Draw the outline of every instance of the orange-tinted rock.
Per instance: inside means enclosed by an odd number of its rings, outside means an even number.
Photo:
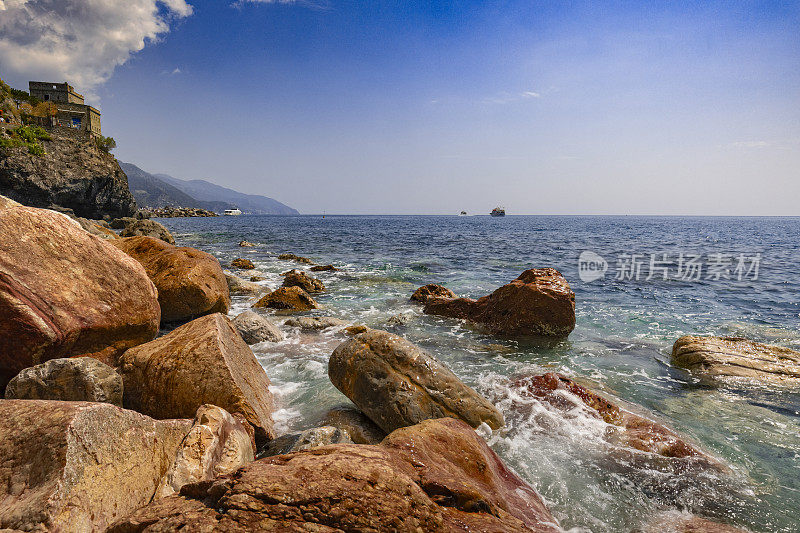
[[[305,257],[299,256],[293,253],[285,253],[279,255],[277,259],[284,260],[289,260],[301,263],[308,264],[313,264],[313,261]]]
[[[292,287],[282,287],[264,296],[253,305],[253,307],[260,308],[268,308],[290,312],[310,310],[319,308],[317,302],[304,290],[300,287],[294,286]]]
[[[241,337],[228,318],[220,314],[213,314],[192,321],[155,340],[127,351],[121,356],[119,370],[124,380],[124,406],[158,419],[173,418],[193,418],[200,405],[209,404],[218,406],[233,414],[240,413],[255,427],[259,442],[273,438],[272,423],[273,399],[269,391],[270,381],[249,347]]]
[[[324,265],[312,266],[309,271],[315,272],[332,271],[336,271],[340,270],[333,265],[331,264],[327,264],[329,265]]]
[[[113,365],[118,354],[131,347],[153,339],[157,335],[160,316],[156,290],[140,264],[105,241],[89,234],[74,221],[54,211],[18,206],[11,206],[0,210],[0,390],[22,369],[55,358],[83,355],[91,356]]]
[[[235,268],[243,269],[244,270],[255,269],[255,266],[253,262],[247,259],[241,258],[236,258],[231,262],[231,266]]]
[[[445,532],[553,532],[561,530],[536,491],[507,468],[479,436],[467,424],[451,419],[430,420],[395,432],[378,445],[339,444],[262,459],[216,481],[185,486],[180,495],[160,500],[142,508],[116,523],[109,533],[152,531],[250,531],[323,532],[348,531]]]
[[[283,274],[284,278],[283,287],[289,287],[296,286],[301,288],[307,292],[311,293],[324,291],[325,288],[323,283],[319,279],[309,276],[304,272],[295,269]]]
[[[423,313],[470,320],[479,324],[492,333],[501,335],[516,336],[566,337],[575,328],[575,303],[574,294],[566,280],[557,270],[550,268],[528,269],[512,282],[477,300],[462,298],[450,299],[428,298]]]
[[[435,284],[428,284],[417,289],[410,298],[413,301],[424,303],[431,298],[439,298],[452,299],[457,298],[457,295],[445,287]]]
[[[209,254],[193,248],[183,247],[176,247],[156,238],[141,236],[121,239],[113,242],[114,245],[141,263],[158,290],[158,301],[161,308],[162,322],[166,323],[187,320],[215,312],[227,313],[230,307],[230,296],[226,278],[217,260]]]

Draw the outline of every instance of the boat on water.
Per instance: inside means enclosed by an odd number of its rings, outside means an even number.
[[[502,217],[506,215],[505,210],[503,207],[496,207],[491,211],[490,215],[493,217]]]
[[[461,211],[459,216],[466,216],[467,214],[467,212],[465,211]]]
[[[242,215],[242,211],[237,208],[232,208],[234,209],[228,209],[224,210],[223,215],[228,216],[235,216]]]

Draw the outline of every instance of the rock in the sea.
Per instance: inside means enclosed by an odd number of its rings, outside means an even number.
[[[53,359],[39,365],[24,369],[8,383],[5,393],[6,399],[31,399],[73,401],[102,402],[122,406],[123,392],[123,381],[120,375],[111,367],[91,357]]]
[[[322,265],[312,266],[309,271],[315,272],[334,271],[338,271],[339,269],[334,266],[335,265],[330,264],[326,265]]]
[[[255,247],[255,244],[252,243],[245,240],[239,242],[239,246],[242,247]]]
[[[300,328],[301,330],[308,331],[315,331],[346,325],[346,321],[331,317],[293,317],[286,320],[285,325],[287,326]]]
[[[123,229],[128,226],[136,222],[137,218],[130,216],[132,217],[122,217],[113,219],[110,223],[110,227],[113,229]]]
[[[251,281],[247,281],[229,272],[225,271],[224,273],[230,294],[258,294],[264,291],[265,288]]]
[[[447,299],[432,297],[425,302],[424,313],[468,320],[480,324],[493,334],[516,336],[566,337],[575,328],[575,303],[574,294],[566,280],[557,270],[550,268],[528,269],[512,282],[477,300],[465,298]]]
[[[180,495],[155,501],[117,522],[108,533],[155,531],[280,531],[293,532],[376,531],[441,533],[458,531],[522,533],[554,533],[561,530],[537,492],[509,469],[469,426],[454,419],[439,419],[396,431],[377,446],[342,444],[261,459],[213,482],[200,483],[184,487]]]
[[[386,433],[364,414],[360,411],[352,407],[344,406],[331,409],[326,415],[324,421],[326,425],[336,427],[346,432],[355,444],[378,444],[386,437]]]
[[[289,312],[303,311],[320,308],[317,302],[305,291],[301,287],[282,287],[264,296],[257,302],[253,306],[257,308],[269,308]]]
[[[400,314],[392,315],[387,319],[386,324],[393,327],[405,326],[412,319],[412,315],[408,313],[402,313]]]
[[[233,319],[233,323],[245,342],[248,344],[254,344],[265,341],[276,342],[283,340],[284,336],[280,329],[267,318],[249,310],[241,313]]]
[[[87,233],[74,221],[64,215],[48,210],[17,206],[0,209],[0,391],[4,390],[6,383],[23,369],[54,358],[83,355],[93,356],[113,365],[117,355],[128,348],[152,339],[157,335],[160,318],[156,289],[140,264],[110,244]]]
[[[742,529],[733,526],[710,520],[686,512],[674,511],[666,511],[656,515],[649,523],[641,527],[635,529],[630,533],[750,533],[746,530]]]
[[[443,364],[421,349],[403,338],[384,331],[371,329],[347,340],[336,348],[330,358],[328,371],[331,382],[363,412],[385,431],[390,432],[398,428],[414,425],[424,420],[448,417],[460,418],[475,428],[486,422],[492,429],[499,429],[504,423],[503,416],[493,405],[464,383]]]
[[[242,422],[222,408],[212,405],[202,405],[197,411],[192,427],[179,446],[175,460],[161,481],[155,495],[156,499],[178,493],[185,484],[213,479],[221,475],[228,474],[249,463],[254,460],[255,445],[246,427],[247,422]]]
[[[417,289],[410,298],[410,300],[425,303],[430,298],[457,298],[457,295],[447,288],[436,284],[428,284]]]
[[[246,270],[254,269],[255,267],[254,263],[251,260],[243,258],[236,258],[231,262],[231,266],[235,268]]]
[[[800,352],[774,345],[763,344],[742,338],[726,337],[713,337],[685,336],[678,339],[673,346],[672,359],[675,364],[714,378],[726,377],[750,379],[772,384],[800,386]]]
[[[300,287],[308,293],[312,293],[324,291],[325,288],[323,283],[319,279],[308,276],[306,273],[295,269],[283,274],[284,278],[283,287],[291,287],[295,286]]]
[[[155,340],[126,351],[120,359],[120,371],[124,380],[124,406],[159,419],[193,417],[197,409],[204,404],[216,405],[232,413],[241,413],[255,429],[259,442],[272,438],[272,424],[273,398],[269,391],[270,381],[248,346],[228,318],[220,314],[213,314],[192,321]]]
[[[115,521],[151,500],[161,479],[172,463],[179,445],[191,426],[191,420],[158,420],[105,403],[69,402],[46,400],[0,400],[0,531],[4,528],[26,531],[55,531],[68,533],[101,532]]]
[[[322,427],[312,428],[301,432],[281,436],[269,442],[264,449],[259,452],[258,457],[259,459],[272,456],[317,448],[333,444],[352,444],[353,442],[347,433],[339,428],[331,426],[320,426]]]
[[[370,330],[370,328],[363,324],[354,324],[356,325],[349,326],[344,329],[344,333],[349,336],[354,336],[366,332]]]
[[[113,241],[114,245],[141,263],[158,290],[158,301],[160,305],[162,322],[167,323],[188,320],[203,315],[220,312],[227,313],[230,307],[230,299],[227,280],[217,260],[209,254],[193,248],[173,246],[159,239],[140,236]]]
[[[250,282],[256,282],[265,281],[266,279],[266,277],[259,275],[251,275],[249,279]]]
[[[121,237],[147,236],[159,239],[170,244],[175,244],[174,238],[166,227],[156,221],[148,219],[136,219],[125,227],[121,233]]]
[[[311,260],[305,257],[299,256],[293,253],[285,253],[279,255],[277,259],[284,260],[289,260],[301,263],[308,264],[314,264]]]

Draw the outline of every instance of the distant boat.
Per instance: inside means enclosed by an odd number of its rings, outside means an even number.
[[[491,211],[490,215],[493,217],[502,217],[506,215],[505,210],[503,207],[496,207]]]
[[[228,209],[224,210],[223,215],[228,216],[235,216],[242,215],[242,211],[237,208],[233,208],[235,209]]]
[[[460,216],[466,216],[467,214],[467,212],[465,211],[461,211],[460,214]]]

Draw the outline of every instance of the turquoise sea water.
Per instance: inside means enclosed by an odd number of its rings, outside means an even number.
[[[628,531],[649,521],[660,511],[678,509],[763,532],[800,531],[800,392],[761,386],[711,385],[670,364],[671,345],[683,334],[738,335],[800,350],[800,218],[559,217],[529,216],[487,217],[245,216],[204,219],[160,219],[176,236],[177,243],[204,249],[226,265],[237,256],[251,259],[268,280],[261,283],[275,289],[281,282],[280,273],[298,265],[276,259],[279,253],[294,252],[321,264],[334,263],[342,271],[316,273],[328,290],[317,298],[326,309],[314,312],[393,331],[429,351],[504,411],[508,427],[486,437],[495,451],[541,493],[564,528],[600,532]],[[577,327],[567,340],[548,345],[492,337],[455,320],[426,316],[407,299],[418,285],[440,282],[462,296],[478,297],[517,277],[525,268],[551,266],[563,272],[576,294]],[[641,454],[622,453],[605,439],[608,426],[581,411],[559,412],[535,400],[524,399],[509,385],[511,378],[554,370],[574,377],[640,413],[665,423],[732,467],[732,474],[725,476],[699,470],[675,471]],[[316,335],[285,328],[287,340],[252,347],[273,382],[279,433],[319,425],[329,408],[349,402],[327,381],[327,358],[344,337],[334,329]],[[603,279],[581,281],[577,257],[586,250],[605,258],[609,267]],[[704,267],[699,279],[674,279],[692,255]],[[666,267],[669,279],[663,280],[663,267],[648,281],[651,254],[656,254],[654,266]],[[409,319],[405,326],[387,326],[388,318],[404,313]],[[638,281],[628,268],[632,255],[642,260]],[[233,314],[250,307],[249,299],[235,296]],[[241,239],[258,244],[256,248],[239,248]],[[616,279],[621,267],[627,279]],[[736,271],[741,256],[744,269]]]

